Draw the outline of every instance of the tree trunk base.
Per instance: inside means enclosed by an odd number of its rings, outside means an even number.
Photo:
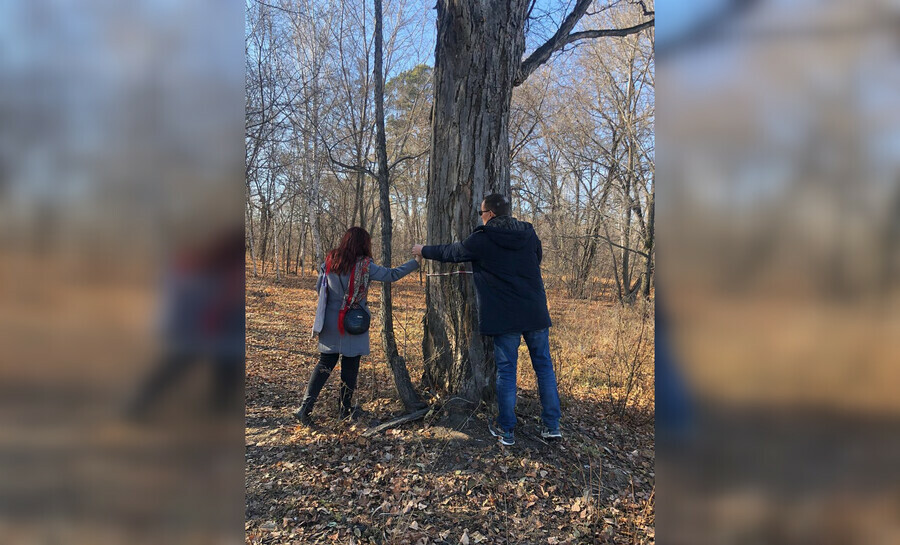
[[[420,410],[428,405],[421,400],[418,394],[413,387],[408,373],[405,359],[401,356],[395,354],[394,356],[387,359],[394,378],[394,382],[399,396],[406,410],[411,412]]]

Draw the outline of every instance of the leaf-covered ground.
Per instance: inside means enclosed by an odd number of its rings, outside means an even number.
[[[557,367],[563,408],[563,442],[545,443],[538,434],[540,406],[527,353],[520,354],[517,444],[502,448],[486,430],[489,408],[479,407],[473,412],[448,414],[441,398],[422,392],[434,410],[424,419],[366,438],[362,434],[373,420],[384,421],[403,413],[381,350],[377,310],[372,328],[372,354],[362,360],[358,400],[373,419],[362,424],[337,421],[336,375],[327,384],[313,414],[319,426],[314,432],[298,426],[292,416],[317,358],[316,342],[309,335],[315,303],[314,276],[258,279],[248,272],[247,298],[246,543],[284,543],[497,544],[654,543],[654,452],[652,414],[652,381],[633,388],[626,413],[613,415],[611,402],[623,393],[603,384],[603,362],[621,355],[620,343],[606,337],[623,323],[616,307],[596,301],[573,301],[551,293],[551,346]],[[424,288],[414,274],[395,284],[395,328],[401,353],[406,356],[414,383],[421,377],[421,319],[424,309]],[[378,309],[378,285],[370,293],[370,307]],[[595,319],[584,321],[585,312]]]

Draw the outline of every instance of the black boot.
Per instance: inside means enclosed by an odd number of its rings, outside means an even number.
[[[301,425],[312,428],[313,424],[311,417],[312,408],[316,400],[313,398],[305,397],[299,409],[294,414]]]
[[[354,391],[348,387],[345,383],[341,383],[339,390],[339,397],[338,401],[339,405],[339,416],[341,420],[347,419],[354,416],[354,408],[352,405],[352,398]]]
[[[358,405],[352,405],[352,389],[348,392],[341,392],[342,394],[339,400],[339,412],[341,420],[349,420],[356,421],[368,418],[369,414]]]
[[[313,407],[318,397],[338,359],[338,354],[320,354],[320,360],[313,370],[302,402],[300,407],[294,415],[303,426],[312,426],[311,413]]]
[[[339,413],[341,419],[349,419],[358,420],[362,415],[362,410],[358,407],[353,407],[352,400],[357,384],[360,356],[353,356],[351,357],[343,356],[341,362],[341,382],[339,390]]]
[[[368,415],[368,413],[358,406],[349,407],[345,407],[341,406],[340,415],[341,420],[352,420],[354,421],[359,420]]]

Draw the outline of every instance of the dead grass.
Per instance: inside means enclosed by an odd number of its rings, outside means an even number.
[[[623,307],[612,301],[579,300],[566,297],[562,289],[548,291],[552,322],[550,342],[561,397],[575,399],[604,399],[621,415],[631,409],[651,419],[654,404],[653,353],[654,326],[652,302]],[[280,285],[272,280],[253,279],[248,270],[248,323],[275,326],[283,325],[279,319],[290,312],[292,322],[300,322],[295,331],[283,331],[279,333],[300,343],[291,350],[317,358],[316,342],[309,338],[316,295],[310,283],[314,277],[285,277]],[[399,353],[405,357],[412,380],[416,383],[424,373],[422,350],[422,319],[425,310],[424,283],[415,274],[393,284],[394,327]],[[371,355],[363,359],[362,377],[360,393],[364,402],[382,400],[393,395],[391,381],[380,339],[382,325],[378,317],[381,295],[379,285],[375,284],[369,294],[369,305],[373,313],[371,332]],[[526,346],[521,343],[517,384],[520,390],[536,393],[537,387]],[[248,328],[248,348],[266,347],[266,343],[254,344],[252,328]]]

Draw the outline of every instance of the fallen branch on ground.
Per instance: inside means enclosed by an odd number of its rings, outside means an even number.
[[[395,427],[401,424],[422,418],[431,410],[429,406],[411,413],[406,414],[379,425],[366,431],[362,435],[365,437],[369,437],[377,433],[379,433],[387,429]]]

